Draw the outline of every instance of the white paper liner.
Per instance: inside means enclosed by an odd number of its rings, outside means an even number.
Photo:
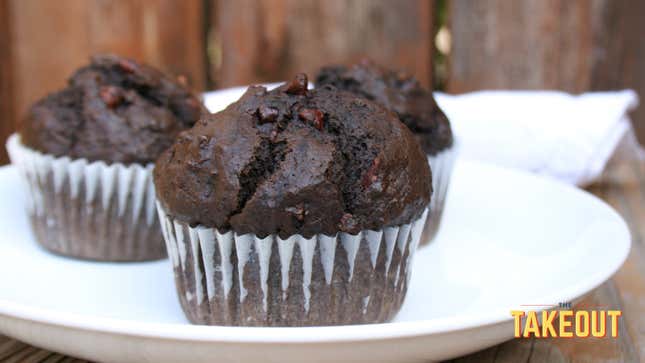
[[[120,163],[108,164],[102,161],[89,162],[85,159],[74,159],[45,154],[22,145],[19,134],[13,134],[8,139],[6,147],[12,163],[18,170],[26,188],[27,208],[38,241],[48,249],[64,255],[101,260],[136,260],[155,259],[163,257],[163,244],[155,208],[155,195],[151,172],[154,165],[125,165]]]
[[[428,160],[432,174],[432,181],[433,193],[429,207],[429,211],[426,223],[424,227],[420,245],[423,246],[428,244],[433,240],[437,233],[440,226],[441,221],[446,198],[454,165],[458,152],[458,146],[456,140],[451,147],[438,153],[434,156],[428,155]]]
[[[275,234],[263,238],[250,234],[239,235],[233,232],[220,233],[217,229],[200,226],[192,227],[169,216],[157,202],[160,220],[170,259],[174,269],[180,302],[189,319],[194,323],[238,325],[324,325],[344,323],[372,323],[387,321],[397,312],[404,298],[410,276],[412,259],[420,239],[427,211],[413,223],[377,231],[367,230],[355,235],[340,233],[335,236],[319,235],[308,238],[296,234],[284,240]],[[310,317],[310,306],[326,305],[314,299],[320,296],[333,299],[333,293],[321,294],[315,290],[314,285],[325,291],[355,289],[358,294],[346,299],[350,310],[345,307],[343,312],[326,311]],[[258,297],[251,307],[243,307],[250,293]],[[370,302],[391,299],[391,303],[380,303],[371,310]],[[248,280],[254,278],[256,291],[249,291]],[[254,264],[252,276],[245,276],[249,264]],[[341,264],[347,270],[335,271]],[[379,291],[378,296],[370,296],[373,291]],[[339,256],[343,256],[346,260],[338,261]],[[375,289],[374,283],[383,285]],[[294,301],[291,297],[296,295],[299,299]],[[272,313],[283,316],[277,319]],[[279,273],[279,281],[273,279]]]

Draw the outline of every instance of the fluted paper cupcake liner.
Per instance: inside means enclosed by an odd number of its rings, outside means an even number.
[[[158,210],[169,255],[173,266],[178,296],[182,307],[188,319],[195,324],[252,326],[304,326],[354,324],[386,322],[395,316],[404,300],[411,271],[412,260],[420,237],[427,212],[413,223],[395,227],[387,227],[379,231],[366,230],[356,235],[340,233],[335,236],[315,235],[310,239],[297,234],[285,239],[272,235],[262,238],[251,234],[239,235],[233,232],[220,233],[217,229],[200,226],[192,227],[167,215],[158,202]]]
[[[458,151],[458,147],[455,142],[450,148],[444,150],[433,156],[428,155],[428,161],[430,165],[432,173],[432,179],[433,193],[429,207],[429,211],[422,235],[420,245],[423,246],[429,244],[434,238],[439,230],[451,177]]]
[[[155,209],[155,196],[151,172],[153,165],[125,165],[118,163],[107,165],[104,161],[89,162],[85,159],[74,159],[44,154],[21,144],[19,135],[15,134],[9,138],[6,146],[12,163],[17,168],[26,187],[27,209],[37,241],[48,250],[65,256],[108,261],[137,261],[163,258],[166,254],[162,235]]]

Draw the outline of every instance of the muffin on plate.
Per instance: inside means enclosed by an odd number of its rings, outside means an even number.
[[[154,160],[172,143],[177,135],[194,124],[205,109],[198,98],[179,83],[147,65],[113,55],[93,56],[90,64],[81,68],[72,75],[66,88],[45,97],[31,107],[18,133],[8,139],[7,148],[12,162],[19,170],[28,188],[28,210],[37,241],[47,249],[61,255],[95,260],[116,261],[137,261],[163,258],[166,253],[156,212],[151,172]]]
[[[182,133],[172,147],[163,153],[156,163],[154,175],[160,217],[174,271],[179,300],[189,320],[194,323],[252,326],[303,326],[385,322],[396,314],[405,296],[413,256],[420,237],[431,192],[431,174],[424,154],[413,136],[394,114],[377,104],[330,86],[308,91],[306,75],[301,75],[272,91],[254,85],[237,101],[218,113],[206,116],[190,130]]]
[[[316,86],[333,85],[339,89],[347,91],[378,103],[397,114],[399,118],[412,132],[427,155],[433,175],[433,187],[434,193],[429,207],[429,211],[421,243],[422,245],[430,242],[434,238],[439,227],[456,155],[456,147],[449,121],[434,99],[432,93],[422,87],[416,79],[408,75],[383,68],[368,60],[365,60],[349,67],[341,66],[333,66],[323,67],[316,76]]]

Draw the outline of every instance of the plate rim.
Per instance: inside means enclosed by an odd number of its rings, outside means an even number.
[[[479,328],[492,325],[512,322],[513,318],[508,310],[496,309],[481,313],[469,313],[444,317],[414,321],[354,325],[311,327],[254,327],[210,326],[170,323],[138,322],[124,319],[100,317],[74,313],[54,311],[44,308],[24,306],[0,298],[0,318],[18,319],[35,323],[56,326],[78,330],[146,338],[196,342],[241,343],[323,344],[340,342],[369,341],[398,338],[405,338],[448,333]],[[630,253],[632,240],[631,232],[623,218],[605,201],[586,191],[547,177],[483,162],[459,159],[457,164],[497,169],[497,172],[510,173],[533,179],[539,183],[547,183],[592,200],[614,220],[621,232],[614,247],[621,247],[620,256],[614,263],[574,284],[558,290],[567,290],[567,294],[556,292],[543,297],[544,301],[572,301],[593,290],[612,277],[624,263]],[[16,167],[10,165],[0,167],[0,174],[8,173]],[[539,307],[524,307],[525,311],[540,311],[545,309]]]

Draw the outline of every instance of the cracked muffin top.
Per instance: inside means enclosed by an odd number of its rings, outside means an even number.
[[[441,151],[452,146],[453,137],[449,121],[434,99],[432,93],[422,87],[416,79],[403,73],[385,69],[368,60],[365,60],[349,67],[341,66],[329,66],[321,68],[316,78],[316,86],[332,85],[342,90],[350,92],[378,103],[397,114],[401,121],[412,131],[425,152],[431,155],[435,155]]]
[[[154,181],[159,202],[169,215],[192,226],[200,225],[217,229],[221,232],[232,230],[239,234],[252,233],[262,237],[275,233],[284,238],[296,234],[308,237],[321,233],[333,235],[340,231],[354,234],[366,229],[379,230],[386,226],[406,224],[418,218],[429,203],[431,192],[431,175],[425,155],[409,130],[389,111],[377,104],[330,86],[308,91],[306,75],[300,74],[293,80],[271,91],[259,86],[251,86],[239,100],[218,113],[204,116],[192,129],[181,133],[177,140],[157,161],[154,172]]]
[[[178,81],[171,79],[152,67],[113,55],[93,56],[90,64],[81,68],[72,75],[66,88],[47,96],[34,104],[23,121],[20,133],[23,144],[44,153],[75,158],[85,158],[91,161],[96,161],[145,164],[154,162],[161,152],[170,146],[179,132],[191,127],[205,109],[198,97],[192,93]]]

